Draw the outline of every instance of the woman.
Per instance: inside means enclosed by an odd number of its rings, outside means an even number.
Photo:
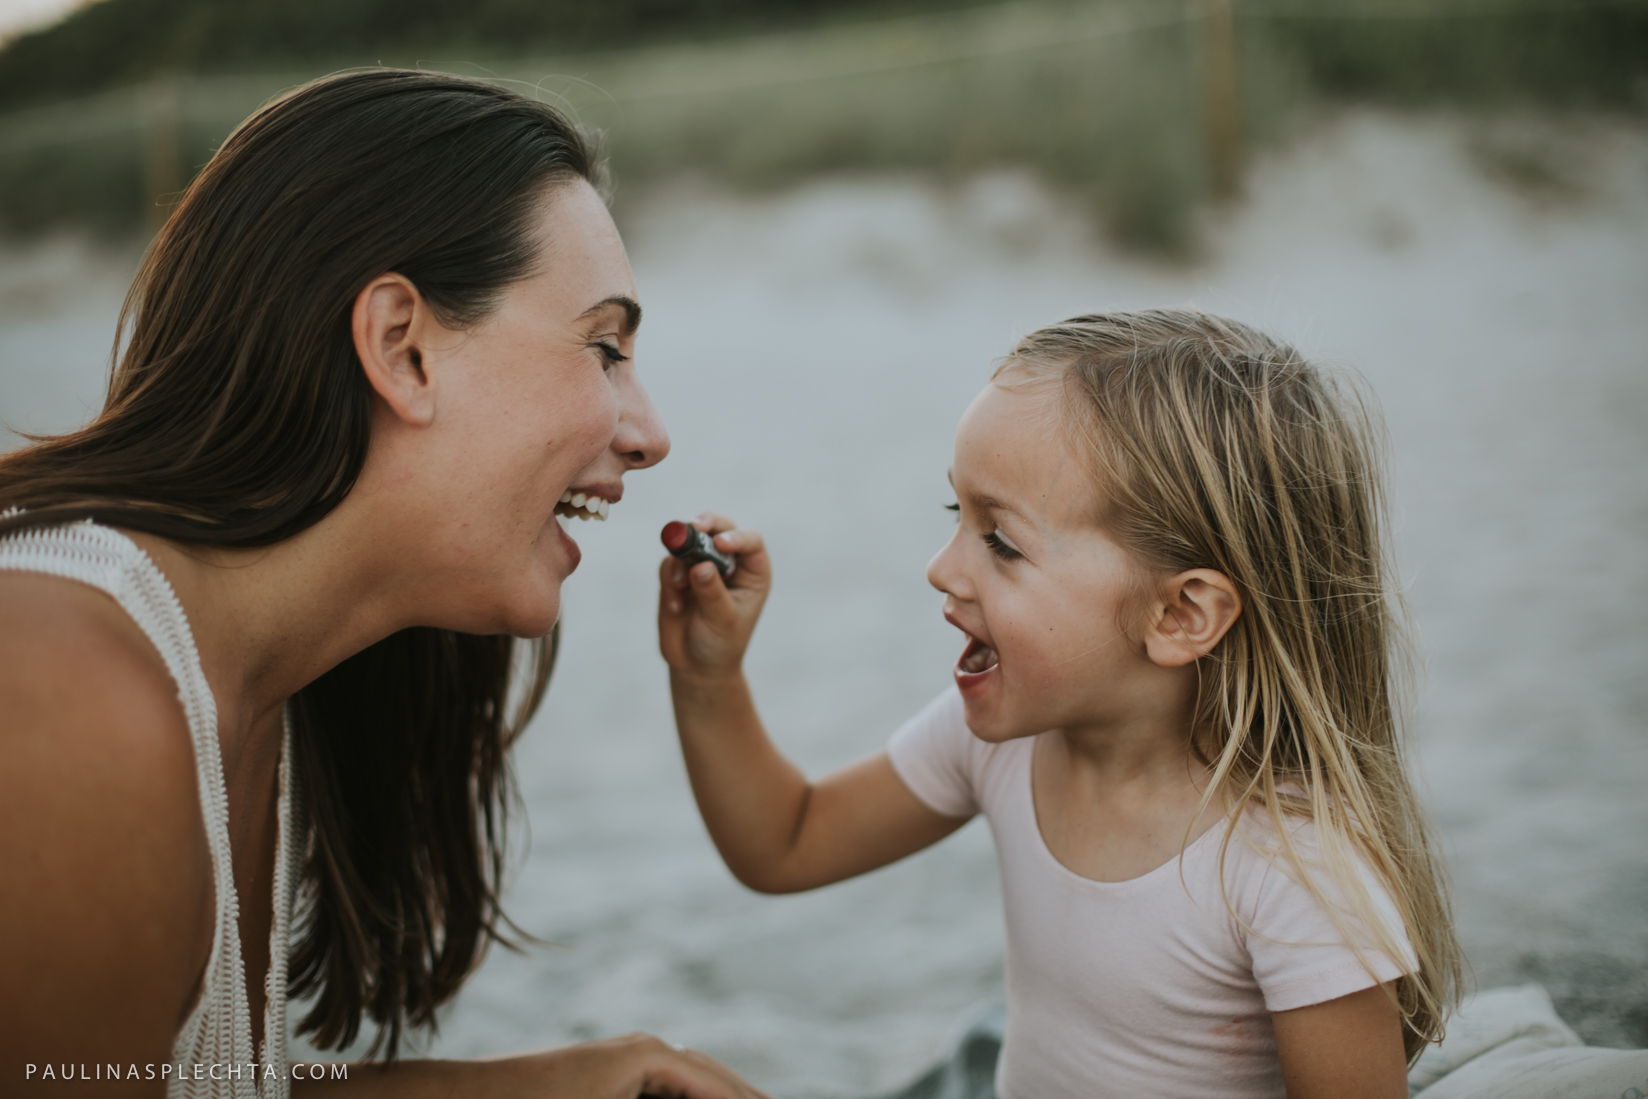
[[[603,513],[623,495],[623,474],[661,461],[670,444],[630,361],[640,310],[620,239],[593,184],[598,166],[575,130],[548,107],[481,83],[428,73],[374,70],[313,82],[257,114],[231,137],[190,188],[140,270],[121,322],[126,339],[103,412],[87,427],[0,458],[0,866],[8,900],[0,910],[7,1074],[27,1080],[87,1076],[124,1095],[277,1096],[323,1086],[350,1093],[736,1097],[755,1094],[715,1061],[639,1036],[478,1065],[395,1061],[403,1033],[431,1026],[504,924],[497,897],[509,786],[505,751],[542,696],[554,648],[510,640],[550,636],[578,550],[554,515]],[[286,995],[314,998],[299,1027],[324,1048],[343,1048],[369,1020],[390,1063],[320,1085],[291,1079],[284,1042]]]

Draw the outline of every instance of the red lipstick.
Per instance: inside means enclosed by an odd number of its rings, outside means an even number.
[[[661,533],[661,540],[666,549],[675,557],[685,562],[689,568],[702,561],[708,561],[715,565],[723,580],[730,578],[736,567],[736,557],[715,547],[711,536],[684,522],[673,521],[665,525]]]

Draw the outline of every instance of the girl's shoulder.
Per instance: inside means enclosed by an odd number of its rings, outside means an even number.
[[[1249,804],[1231,816],[1223,827],[1223,859],[1230,873],[1254,880],[1255,885],[1264,884],[1277,874],[1296,881],[1303,874],[1314,877],[1332,858],[1332,853],[1324,853],[1323,837],[1316,821],[1306,814],[1285,811],[1274,815],[1262,805]],[[1328,847],[1336,846],[1329,840]]]
[[[889,742],[888,753],[896,772],[908,787],[931,808],[945,816],[968,817],[984,809],[989,792],[1008,780],[1008,767],[1016,760],[1027,760],[1033,738],[1002,743],[987,742],[975,736],[966,723],[964,704],[958,691],[951,686],[901,726]]]
[[[1309,926],[1325,921],[1341,933],[1348,922],[1367,945],[1408,947],[1402,920],[1389,889],[1351,837],[1337,835],[1303,814],[1285,813],[1278,819],[1262,807],[1249,806],[1230,824],[1222,864],[1225,887],[1243,918],[1274,932],[1285,926]]]

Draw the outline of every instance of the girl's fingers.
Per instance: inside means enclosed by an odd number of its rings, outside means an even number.
[[[708,562],[700,562],[689,570],[690,583],[700,611],[707,622],[719,630],[727,630],[736,626],[739,614],[726,585],[714,565]]]
[[[673,616],[681,614],[683,609],[679,561],[672,557],[666,557],[660,564],[660,613]]]
[[[737,528],[717,533],[713,536],[716,547],[725,551],[741,555],[764,553],[764,540],[758,531]]]
[[[714,535],[714,545],[723,551],[735,554],[738,559],[738,567],[732,578],[733,587],[765,587],[770,581],[770,562],[766,552],[762,534],[753,530],[735,529]]]
[[[730,518],[720,513],[709,511],[698,513],[692,521],[692,525],[704,532],[712,535],[735,529],[736,525]]]

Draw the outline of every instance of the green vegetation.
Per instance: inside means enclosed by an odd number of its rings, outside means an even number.
[[[0,50],[0,106],[33,104],[0,116],[0,229],[16,236],[72,224],[127,234],[155,216],[154,196],[178,190],[238,120],[279,89],[345,64],[412,63],[522,82],[602,130],[622,191],[691,171],[743,188],[775,188],[821,172],[912,169],[952,178],[1000,165],[1027,165],[1086,202],[1120,242],[1169,254],[1190,247],[1190,212],[1218,195],[1221,158],[1277,140],[1320,104],[1349,101],[1494,111],[1518,108],[1648,113],[1648,0],[1433,0],[1086,0],[1023,0],[934,12],[932,0],[893,9],[874,0],[708,0],[670,6],[659,0],[476,0],[460,10],[419,0],[396,3],[302,0],[104,0],[57,28]]]
[[[0,111],[137,83],[161,73],[211,74],[273,69],[326,71],[341,66],[383,63],[413,64],[417,59],[494,57],[506,54],[565,55],[705,37],[719,37],[925,8],[961,6],[951,0],[533,0],[319,0],[104,0],[79,10],[58,25],[14,41],[0,52]]]

